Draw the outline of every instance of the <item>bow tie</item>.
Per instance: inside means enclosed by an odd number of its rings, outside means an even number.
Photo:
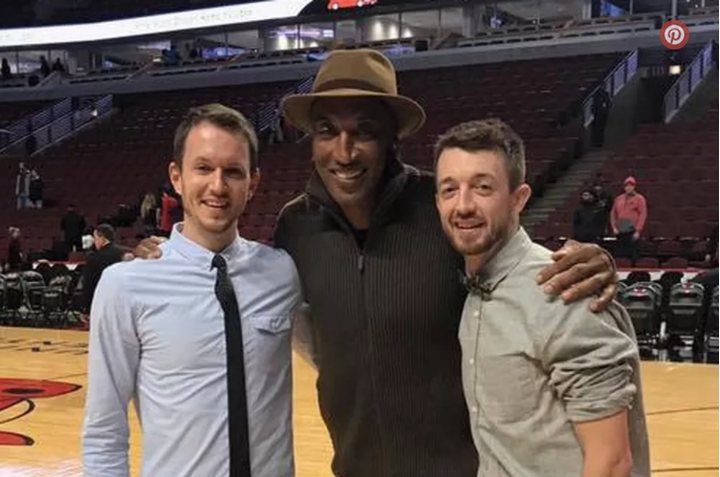
[[[462,284],[470,294],[480,296],[483,301],[491,301],[492,285],[483,283],[482,278],[477,275],[468,276],[467,274],[460,272],[460,280]]]

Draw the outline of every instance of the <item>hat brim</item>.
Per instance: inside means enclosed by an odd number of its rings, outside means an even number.
[[[400,139],[408,137],[418,131],[424,124],[426,117],[424,110],[418,103],[404,96],[384,94],[354,89],[337,89],[332,91],[303,95],[292,95],[285,97],[282,101],[282,109],[285,118],[297,128],[310,134],[313,128],[311,112],[314,102],[321,98],[378,98],[383,100],[393,111],[398,122],[398,135]]]

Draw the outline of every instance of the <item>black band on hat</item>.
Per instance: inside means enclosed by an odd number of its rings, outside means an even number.
[[[376,85],[359,79],[347,78],[340,79],[336,79],[330,80],[319,85],[314,89],[313,93],[321,93],[339,89],[354,89],[384,94],[392,94],[392,93],[381,88]]]

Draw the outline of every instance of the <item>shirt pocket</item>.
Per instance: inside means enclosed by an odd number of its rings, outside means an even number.
[[[291,318],[290,313],[281,313],[277,314],[263,314],[251,315],[249,321],[252,329],[250,343],[252,353],[259,368],[269,372],[276,372],[289,367],[291,359]]]
[[[534,364],[522,355],[486,356],[478,370],[477,383],[478,388],[476,391],[479,396],[483,396],[481,403],[484,409],[484,413],[490,421],[505,423],[517,422],[527,419],[536,409],[535,385],[536,371]]]

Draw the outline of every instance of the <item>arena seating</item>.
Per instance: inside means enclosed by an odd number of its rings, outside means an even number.
[[[502,118],[518,131],[526,142],[528,161],[528,175],[536,190],[541,190],[544,182],[553,180],[573,158],[577,137],[574,132],[555,128],[552,124],[561,112],[569,109],[603,79],[621,57],[617,54],[593,56],[479,65],[425,70],[420,74],[414,71],[399,73],[399,89],[402,93],[419,101],[425,109],[429,119],[422,131],[403,144],[403,160],[424,169],[432,169],[432,146],[438,135],[459,122],[490,117]],[[276,145],[263,155],[263,174],[262,201],[257,196],[248,213],[245,232],[249,236],[264,241],[270,241],[274,221],[273,216],[286,201],[303,188],[309,174],[309,149],[298,151],[298,146]],[[564,73],[571,65],[574,72],[570,77]]]
[[[59,220],[68,204],[74,203],[90,224],[96,224],[98,216],[111,216],[117,213],[118,204],[137,206],[145,193],[156,192],[167,176],[167,165],[172,153],[172,139],[175,128],[188,108],[192,106],[217,101],[250,113],[260,105],[285,91],[292,83],[276,83],[192,90],[191,96],[185,91],[139,94],[118,99],[119,112],[107,122],[82,132],[65,142],[34,157],[31,162],[41,174],[45,184],[46,208],[39,210],[15,210],[14,191],[16,164],[8,165],[0,176],[0,215],[7,218],[8,223],[20,227],[23,232],[25,247],[31,250],[43,250],[51,247],[53,237],[59,235]],[[5,257],[8,240],[3,236],[0,240],[0,257]],[[132,239],[135,235],[132,230],[121,230],[121,240]]]
[[[643,125],[603,166],[600,172],[612,196],[621,193],[624,178],[632,174],[637,180],[637,190],[646,197],[649,211],[644,240],[640,248],[640,255],[648,258],[644,265],[680,268],[687,265],[689,260],[701,260],[708,251],[704,248],[713,226],[718,224],[718,152],[717,106],[708,108],[698,121],[680,123]],[[590,184],[579,185],[575,194],[571,195],[564,207],[560,207],[543,225],[536,228],[534,233],[539,237],[569,237],[572,233],[571,217],[581,190]]]
[[[0,178],[0,196],[5,193],[5,209],[0,211],[23,230],[27,245],[34,249],[50,248],[52,237],[58,234],[57,225],[66,204],[76,203],[92,225],[98,216],[115,214],[118,204],[137,205],[144,193],[156,190],[166,177],[166,165],[171,152],[172,134],[184,111],[190,106],[213,101],[224,102],[252,116],[257,106],[277,97],[294,84],[290,83],[192,90],[192,94],[182,91],[140,94],[116,99],[121,111],[109,122],[84,132],[33,159],[46,184],[45,197],[56,206],[40,210],[26,210],[21,213],[11,210],[14,176]],[[545,181],[552,180],[574,157],[577,138],[573,131],[555,128],[553,124],[558,115],[582,99],[615,65],[622,55],[604,55],[436,69],[399,74],[400,90],[424,104],[430,119],[424,130],[404,145],[404,159],[423,168],[431,167],[431,149],[436,137],[452,125],[462,121],[493,116],[509,122],[527,141],[529,174],[538,190]],[[281,144],[270,147],[262,156],[263,172],[262,186],[243,221],[247,237],[269,242],[275,215],[284,203],[302,190],[310,171],[308,145]],[[135,233],[126,230],[120,238],[132,238]],[[564,74],[570,66],[575,72],[570,76]],[[0,240],[0,254],[4,254],[3,240]]]

